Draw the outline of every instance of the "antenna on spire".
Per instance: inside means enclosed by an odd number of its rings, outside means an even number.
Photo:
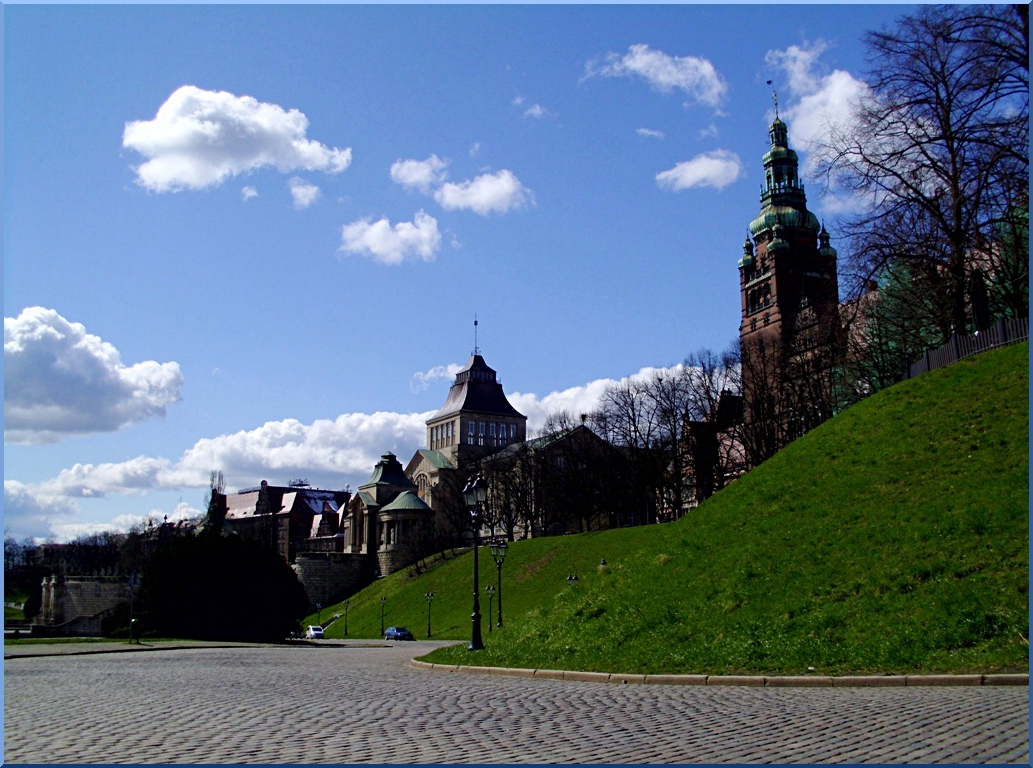
[[[473,355],[479,355],[479,349],[477,339],[477,331],[478,323],[477,316],[475,313],[474,322],[474,348]]]
[[[775,116],[778,120],[778,108],[777,91],[774,89],[772,89],[772,97],[775,110]],[[773,80],[766,80],[767,85],[772,85]]]

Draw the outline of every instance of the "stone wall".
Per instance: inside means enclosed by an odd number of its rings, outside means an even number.
[[[303,585],[312,604],[320,603],[325,606],[338,602],[363,588],[372,581],[369,559],[365,555],[335,552],[311,552],[298,555],[293,567]]]
[[[118,577],[67,577],[58,575],[45,578],[42,583],[43,591],[41,613],[33,622],[33,633],[76,635],[100,635],[102,615],[129,600],[129,587],[126,579]]]

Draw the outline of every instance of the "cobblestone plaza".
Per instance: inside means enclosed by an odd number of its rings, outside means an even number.
[[[29,763],[882,763],[1029,763],[1028,686],[803,688],[592,683],[453,673],[413,668],[407,661],[439,644],[328,643],[313,646],[185,649],[11,658],[5,659],[4,762]]]

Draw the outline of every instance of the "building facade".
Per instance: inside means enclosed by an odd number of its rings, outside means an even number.
[[[427,422],[427,447],[417,450],[406,466],[405,474],[415,484],[417,495],[437,513],[437,526],[441,533],[459,533],[465,511],[462,507],[461,489],[483,459],[509,446],[526,442],[526,417],[517,411],[508,400],[495,370],[489,367],[476,347],[464,367],[457,373],[444,404]]]
[[[762,440],[777,448],[832,415],[831,371],[843,346],[839,312],[837,254],[827,230],[808,209],[804,185],[799,176],[798,156],[789,146],[787,127],[777,116],[769,127],[770,148],[763,158],[765,182],[760,195],[761,212],[751,223],[739,262],[741,309],[740,337],[743,387],[747,422],[765,423],[771,434]]]

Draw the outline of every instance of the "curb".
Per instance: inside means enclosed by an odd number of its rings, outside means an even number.
[[[464,674],[480,674],[578,682],[600,682],[624,684],[718,686],[763,687],[837,687],[919,687],[942,686],[1029,686],[1029,673],[1001,674],[932,675],[924,675],[810,676],[774,676],[665,674],[649,675],[539,669],[528,669],[436,664],[413,659],[408,662],[413,667],[428,670]]]

